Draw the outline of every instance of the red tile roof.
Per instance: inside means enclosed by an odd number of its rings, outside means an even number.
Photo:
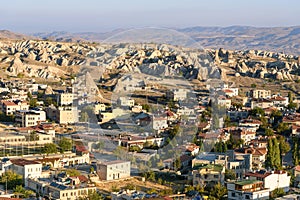
[[[22,166],[35,164],[39,164],[41,163],[33,160],[19,159],[14,159],[10,161],[12,162],[12,163],[19,166]]]
[[[300,172],[300,165],[299,165],[295,167],[295,170],[299,172]]]

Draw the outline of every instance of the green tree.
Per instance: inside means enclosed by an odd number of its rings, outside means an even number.
[[[37,107],[37,99],[30,99],[29,104],[31,108]]]
[[[276,188],[276,189],[272,191],[270,195],[272,199],[279,198],[277,197],[282,197],[285,193],[283,189],[284,188]]]
[[[268,127],[265,131],[265,135],[268,136],[273,136],[274,134],[273,130],[269,128]]]
[[[281,161],[281,157],[279,143],[277,139],[275,138],[269,138],[268,143],[268,150],[266,158],[266,160],[265,164],[267,168],[271,168],[280,169],[282,168]]]
[[[231,126],[231,122],[230,117],[226,115],[224,119],[224,126],[226,127],[230,127]]]
[[[299,138],[294,138],[293,141],[293,146],[292,153],[293,163],[295,166],[299,165]]]
[[[29,91],[27,94],[28,100],[32,99],[32,95]]]
[[[16,185],[22,185],[23,183],[23,177],[21,175],[14,173],[16,172],[10,171],[5,172],[2,176],[1,175],[0,182],[1,184],[6,185],[6,180],[7,182],[7,189],[14,189]]]
[[[223,196],[227,194],[227,189],[226,187],[221,185],[221,183],[217,183],[211,190],[210,192],[210,196],[211,196],[217,199],[222,199]]]
[[[46,143],[42,149],[42,153],[46,154],[49,155],[47,154],[57,153],[57,148],[56,144],[52,143],[48,143],[47,145]]]
[[[297,109],[297,103],[292,102],[288,104],[288,109],[292,109],[291,110]]]
[[[179,157],[175,159],[174,163],[174,167],[175,171],[179,170],[181,168],[181,164],[180,157]]]
[[[294,97],[292,93],[290,92],[288,92],[288,99],[289,103],[292,103],[294,101]]]
[[[26,190],[26,189],[21,186],[23,185],[18,185],[13,189],[14,193],[17,197],[18,198],[22,197],[23,198],[28,198],[33,195],[34,195],[34,192],[30,190]]]
[[[142,104],[142,109],[147,111],[148,112],[149,112],[151,108],[149,104]]]
[[[102,151],[105,146],[105,142],[101,140],[102,141],[100,141],[94,145],[94,148],[101,151],[101,149]]]
[[[284,136],[279,136],[278,139],[280,151],[281,155],[283,155],[289,152],[291,148],[290,147],[289,143],[286,141]]]
[[[225,172],[225,180],[229,180],[227,179],[231,180],[235,180],[236,178],[236,174],[234,170],[230,169],[226,169]]]
[[[267,150],[266,160],[265,162],[266,168],[271,168],[273,167],[274,159],[274,149],[272,139],[270,139],[272,138],[268,139],[267,145],[268,151]]]
[[[290,132],[290,128],[288,124],[283,122],[280,123],[280,125],[279,123],[276,129],[276,130],[279,134],[284,135],[285,134],[286,135]]]
[[[214,145],[214,150],[215,152],[224,153],[227,151],[227,146],[225,142],[224,144],[224,142],[220,140],[221,141],[216,142],[215,147]]]
[[[249,114],[254,117],[260,116],[258,117],[260,117],[265,115],[265,111],[261,108],[260,107],[256,107],[254,108],[251,110],[250,110]]]
[[[39,140],[39,135],[34,131],[30,133],[29,138],[30,141],[35,141]]]
[[[274,161],[273,165],[276,169],[280,169],[282,168],[281,157],[280,149],[278,140],[275,138],[272,139],[274,150]]]
[[[76,169],[67,169],[66,171],[67,175],[74,177],[79,176],[81,175],[80,171],[79,171]]]
[[[180,126],[179,125],[175,125],[171,130],[170,128],[169,134],[170,138],[172,138],[178,134],[181,130]]]
[[[82,122],[88,122],[89,118],[88,113],[86,112],[82,112],[80,113],[80,117],[79,121]]]
[[[256,88],[256,84],[252,83],[254,84],[251,84],[251,88]]]
[[[68,151],[72,149],[72,140],[64,137],[59,141],[58,145],[60,148],[60,152],[63,153],[66,151]]]

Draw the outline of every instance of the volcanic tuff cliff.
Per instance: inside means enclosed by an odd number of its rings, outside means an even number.
[[[289,80],[298,80],[300,73],[300,60],[298,56],[288,55],[281,53],[277,53],[257,50],[235,51],[222,49],[212,50],[200,50],[186,49],[163,44],[122,44],[116,45],[88,43],[68,43],[39,40],[0,40],[0,66],[9,76],[17,76],[20,74],[30,77],[39,77],[47,79],[60,79],[61,77],[70,75],[70,68],[77,66],[87,66],[90,68],[101,68],[107,73],[125,73],[130,72],[152,74],[150,75],[161,76],[181,75],[188,79],[197,79],[202,80],[212,77],[221,77],[225,80],[227,75],[232,73],[236,76],[246,76],[264,79]]]

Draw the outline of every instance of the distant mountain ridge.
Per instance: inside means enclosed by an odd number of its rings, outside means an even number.
[[[176,30],[190,36],[202,46],[209,49],[217,49],[221,48],[235,50],[249,50],[253,49],[258,50],[263,50],[277,52],[282,52],[295,55],[300,55],[300,26],[286,27],[262,27],[240,26],[218,27],[205,27],[200,26],[196,27],[191,27],[178,29]],[[0,38],[11,38],[20,39],[28,37],[33,37],[41,39],[45,39],[64,42],[79,42],[84,41],[97,42],[101,42],[113,35],[124,31],[127,29],[120,29],[107,32],[98,33],[96,32],[85,32],[71,33],[63,31],[47,33],[34,33],[30,36],[26,36],[21,34],[7,33],[0,31]]]
[[[194,27],[179,29],[179,31],[188,34],[206,48],[223,48],[235,50],[239,50],[254,49],[271,51],[288,53],[291,54],[300,55],[300,26],[288,27],[261,27],[239,26],[232,26],[228,27]]]
[[[33,39],[36,37],[32,36],[26,35],[25,34],[17,33],[7,30],[0,30],[0,38],[9,39]]]

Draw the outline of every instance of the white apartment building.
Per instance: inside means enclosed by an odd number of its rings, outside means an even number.
[[[283,189],[286,193],[287,192],[291,189],[289,187],[291,178],[286,171],[278,170],[277,171],[273,171],[267,172],[263,171],[257,172],[249,172],[245,174],[248,178],[249,176],[249,180],[256,180],[263,181],[264,187],[270,189],[268,190],[272,191],[279,188]]]
[[[169,90],[166,92],[166,96],[167,98],[172,100],[175,101],[182,101],[186,99],[187,97],[187,92],[189,92],[185,89],[172,89],[174,90]]]
[[[168,126],[167,118],[159,117],[161,118],[154,118],[153,116],[153,129],[156,130],[161,130],[167,128]]]
[[[57,115],[56,117],[57,121],[61,124],[70,124],[78,122],[78,110],[74,107],[59,107],[57,111]]]
[[[29,109],[29,105],[28,102],[24,101],[3,101],[5,100],[1,101],[2,109],[3,112],[7,115],[12,115],[18,110],[27,110]]]
[[[42,110],[36,111],[38,110],[17,110],[15,114],[16,118],[15,119],[16,123],[17,123],[22,127],[26,127],[35,126],[42,122],[46,121],[46,112]]]
[[[132,99],[128,97],[119,97],[118,102],[118,103],[120,106],[124,106],[133,107],[135,103],[134,99]]]
[[[128,161],[115,160],[117,161],[113,161],[101,163],[97,164],[97,172],[101,180],[116,180],[120,179],[129,178],[130,176],[130,162]]]
[[[269,193],[270,193],[269,189],[264,188],[263,183],[262,181],[250,180],[242,180],[244,181],[228,182],[227,184],[228,196],[228,200],[239,200],[243,199],[256,200],[264,200],[269,199]]]
[[[266,98],[271,96],[271,90],[255,89],[250,91],[250,96],[254,98]]]
[[[42,164],[38,162],[32,160],[20,159],[13,159],[15,160],[11,160],[12,164],[12,170],[16,173],[22,175],[24,180],[25,186],[26,188],[28,185],[28,178],[37,178],[41,177],[42,173]]]
[[[61,106],[69,106],[73,104],[74,95],[71,93],[62,93],[57,96],[58,101],[58,105]]]

